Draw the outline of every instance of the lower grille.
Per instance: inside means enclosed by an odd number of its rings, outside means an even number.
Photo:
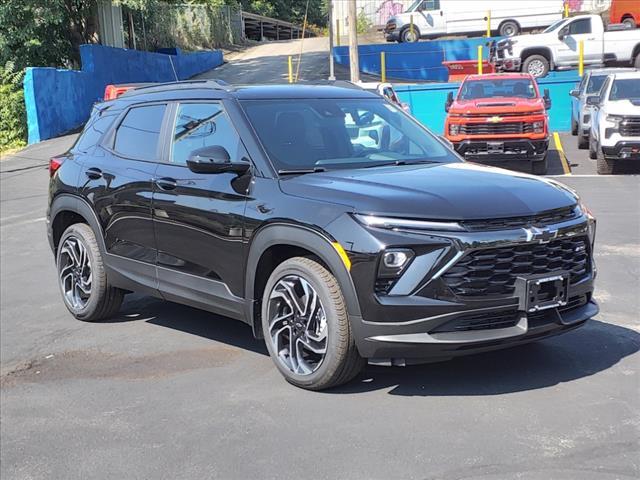
[[[442,276],[443,281],[456,295],[467,297],[512,295],[515,291],[516,278],[567,270],[570,274],[570,283],[575,283],[588,276],[590,267],[589,256],[589,243],[587,237],[569,237],[551,241],[545,244],[525,244],[506,247],[477,250],[471,252],[462,258]]]
[[[430,333],[438,333],[466,331],[485,330],[513,327],[519,322],[519,313],[515,310],[507,310],[502,312],[495,311],[483,313],[475,313],[462,316],[445,323],[430,331]]]

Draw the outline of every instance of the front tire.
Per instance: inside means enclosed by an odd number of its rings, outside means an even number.
[[[119,310],[124,296],[124,291],[110,285],[107,278],[102,256],[93,230],[87,224],[79,223],[67,228],[60,239],[56,255],[56,261],[58,273],[58,281],[65,305],[70,312],[79,320],[92,322],[111,317]]]
[[[420,38],[420,34],[418,30],[414,24],[413,33],[409,27],[408,27],[401,31],[400,38],[401,42],[406,43],[413,43],[418,42]]]
[[[597,158],[596,146],[595,141],[592,135],[589,135],[589,141],[588,139],[589,145],[589,158],[593,160]]]
[[[524,60],[522,68],[523,72],[531,74],[533,77],[538,78],[546,76],[548,74],[550,67],[549,60],[541,55],[531,55]]]
[[[578,149],[584,149],[582,150],[589,148],[589,144],[590,142],[588,136],[585,136],[580,133],[578,133],[577,138],[577,145]]]
[[[360,372],[366,362],[357,351],[346,309],[346,305],[338,281],[326,268],[313,259],[302,257],[294,257],[283,262],[272,273],[265,287],[261,311],[263,333],[271,358],[287,381],[299,387],[311,390],[322,390],[348,382]]]
[[[535,161],[532,162],[531,170],[533,175],[546,175],[548,170],[548,160],[546,156],[543,160]]]
[[[598,144],[596,147],[596,153],[597,157],[596,158],[597,173],[600,175],[610,175],[614,173],[615,165],[615,160],[610,160],[606,159],[603,152],[601,147]]]
[[[571,116],[571,134],[574,136],[578,135],[578,126],[577,122],[573,117],[573,113]]]

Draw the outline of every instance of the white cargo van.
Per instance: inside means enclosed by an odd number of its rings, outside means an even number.
[[[490,0],[486,1],[472,0],[416,0],[405,12],[390,17],[385,27],[385,34],[387,41],[408,42],[415,42],[422,38],[430,38],[443,35],[479,33],[486,32],[489,14],[491,33],[503,36],[513,36],[519,34],[522,30],[544,28],[561,19],[563,12],[563,0],[537,0],[529,2],[521,1]],[[413,20],[413,28],[410,27]]]

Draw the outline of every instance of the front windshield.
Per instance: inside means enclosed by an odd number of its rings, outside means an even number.
[[[409,116],[382,98],[365,99],[311,99],[245,100],[241,103],[269,157],[279,171],[315,170],[372,167],[391,164],[432,163],[445,163],[462,161],[448,147]]]
[[[459,100],[472,100],[484,98],[509,97],[530,98],[536,98],[536,90],[531,80],[524,78],[516,79],[473,80],[464,82],[458,97]]]
[[[609,100],[640,99],[640,80],[637,78],[630,78],[626,79],[619,79],[615,80],[611,88]]]
[[[563,20],[559,20],[553,23],[542,32],[543,33],[547,33],[551,32],[555,30],[562,24],[567,20],[565,19],[561,19]]]
[[[603,84],[607,77],[606,73],[605,75],[591,75],[587,87],[586,94],[593,94],[599,92]]]

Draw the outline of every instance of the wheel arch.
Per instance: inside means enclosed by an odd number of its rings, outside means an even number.
[[[49,217],[51,222],[52,240],[52,247],[56,252],[58,243],[64,231],[69,226],[74,223],[86,223],[92,228],[95,234],[98,245],[102,252],[106,251],[104,239],[102,230],[96,214],[90,205],[83,198],[68,194],[61,194],[52,201]]]
[[[541,47],[537,46],[535,47],[530,47],[523,50],[520,55],[523,62],[530,56],[535,55],[540,55],[546,58],[549,62],[551,67],[553,63],[553,56],[551,50],[547,47]]]
[[[297,225],[279,223],[267,225],[256,232],[250,244],[247,257],[245,281],[246,317],[252,326],[255,338],[262,338],[260,311],[261,297],[268,279],[274,268],[284,260],[297,256],[314,256],[335,276],[339,283],[346,303],[348,315],[360,316],[360,307],[350,273],[333,245],[330,236],[308,227]]]

